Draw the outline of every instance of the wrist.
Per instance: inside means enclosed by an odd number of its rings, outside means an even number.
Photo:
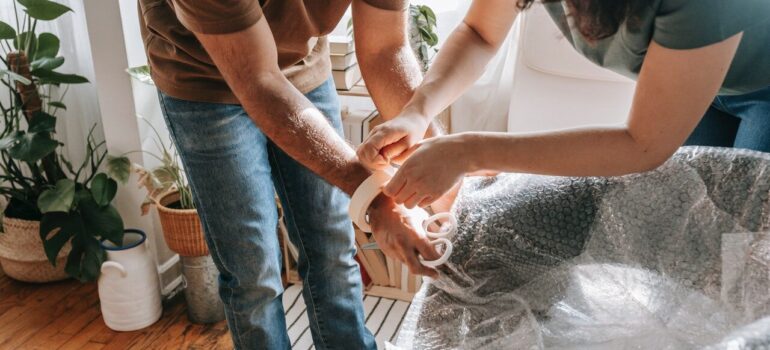
[[[482,170],[485,166],[484,153],[478,149],[479,145],[479,135],[472,133],[458,133],[446,137],[452,138],[451,143],[453,147],[452,153],[457,155],[458,163],[463,164],[463,169],[465,173],[470,173]]]

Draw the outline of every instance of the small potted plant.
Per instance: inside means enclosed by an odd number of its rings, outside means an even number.
[[[427,72],[433,56],[437,51],[436,47],[438,44],[439,39],[436,33],[436,17],[434,12],[428,5],[410,5],[409,9],[410,27],[409,38],[411,46],[422,67],[423,72]]]
[[[96,280],[105,255],[99,244],[101,238],[120,243],[123,233],[123,220],[111,204],[118,184],[113,177],[100,170],[106,156],[104,142],[98,142],[93,136],[93,127],[88,135],[84,163],[74,167],[61,152],[62,143],[55,139],[57,112],[67,109],[63,101],[69,84],[88,83],[87,79],[78,75],[58,72],[66,58],[59,56],[60,41],[54,34],[36,31],[38,21],[52,21],[72,10],[67,6],[48,0],[18,0],[13,3],[16,21],[15,26],[0,21],[0,46],[7,48],[5,57],[0,57],[0,80],[11,96],[0,104],[1,123],[0,138],[0,194],[9,200],[3,217],[4,233],[0,234],[0,262],[6,275],[19,280],[34,282],[43,282],[57,280],[71,276],[83,281]]]
[[[157,207],[165,241],[169,248],[181,256],[192,257],[205,256],[209,254],[200,220],[192,198],[192,193],[172,143],[164,142],[157,130],[153,127],[151,123],[147,122],[155,135],[155,139],[160,155],[149,152],[144,152],[160,161],[161,165],[153,169],[149,170],[135,164],[133,166],[134,171],[139,174],[139,185],[147,190],[147,196],[145,201],[142,205],[142,212],[145,216],[153,204]]]

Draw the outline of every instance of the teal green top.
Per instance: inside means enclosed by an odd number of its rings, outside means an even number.
[[[586,41],[565,14],[567,5],[562,2],[550,3],[545,4],[547,10],[565,36],[580,53],[595,63],[625,76],[636,79],[650,43],[654,41],[664,47],[672,49],[693,49],[720,42],[742,31],[744,36],[719,93],[726,95],[734,95],[748,93],[770,85],[770,0],[651,0],[648,8],[639,16],[635,26],[624,24],[615,35],[592,44]]]

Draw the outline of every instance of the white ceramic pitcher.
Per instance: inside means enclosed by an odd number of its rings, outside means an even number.
[[[98,290],[103,318],[109,328],[116,331],[131,331],[141,329],[155,323],[160,317],[162,312],[159,283],[157,269],[147,245],[145,233],[139,230],[129,229],[124,232],[123,244],[119,246],[109,241],[101,241],[102,247],[107,251],[107,260],[101,265],[101,274],[98,281]]]

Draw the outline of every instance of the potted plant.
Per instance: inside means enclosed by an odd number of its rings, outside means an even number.
[[[123,231],[122,219],[111,203],[117,189],[117,183],[113,176],[99,170],[107,157],[104,142],[97,142],[93,135],[94,127],[88,134],[84,162],[76,167],[61,153],[62,143],[54,138],[58,111],[68,108],[63,101],[69,84],[87,83],[87,79],[79,75],[62,73],[56,70],[66,61],[64,57],[58,56],[60,41],[53,33],[38,33],[36,29],[39,21],[52,21],[72,10],[67,6],[48,0],[17,0],[14,4],[16,22],[14,26],[0,21],[0,45],[5,48],[6,56],[1,58],[0,81],[8,92],[9,98],[0,102],[0,112],[3,118],[0,139],[0,195],[9,199],[3,218],[4,233],[0,234],[0,263],[8,276],[24,281],[41,282],[63,279],[70,275],[82,281],[94,281],[106,256],[98,241],[105,239],[118,243],[122,241]]]
[[[438,51],[436,48],[439,39],[436,33],[436,17],[434,12],[428,5],[409,5],[410,30],[409,37],[411,46],[421,64],[423,72],[427,71],[433,56]]]
[[[160,155],[149,152],[145,152],[159,161],[161,165],[150,170],[144,168],[136,164],[133,165],[134,171],[139,174],[139,185],[147,190],[147,196],[145,201],[142,205],[142,214],[146,215],[149,211],[150,206],[155,205],[158,211],[165,241],[169,248],[181,256],[190,257],[207,256],[209,252],[203,235],[203,231],[199,217],[192,198],[192,193],[172,143],[164,142],[157,130],[153,127],[151,123],[145,120],[155,135],[155,141]]]

